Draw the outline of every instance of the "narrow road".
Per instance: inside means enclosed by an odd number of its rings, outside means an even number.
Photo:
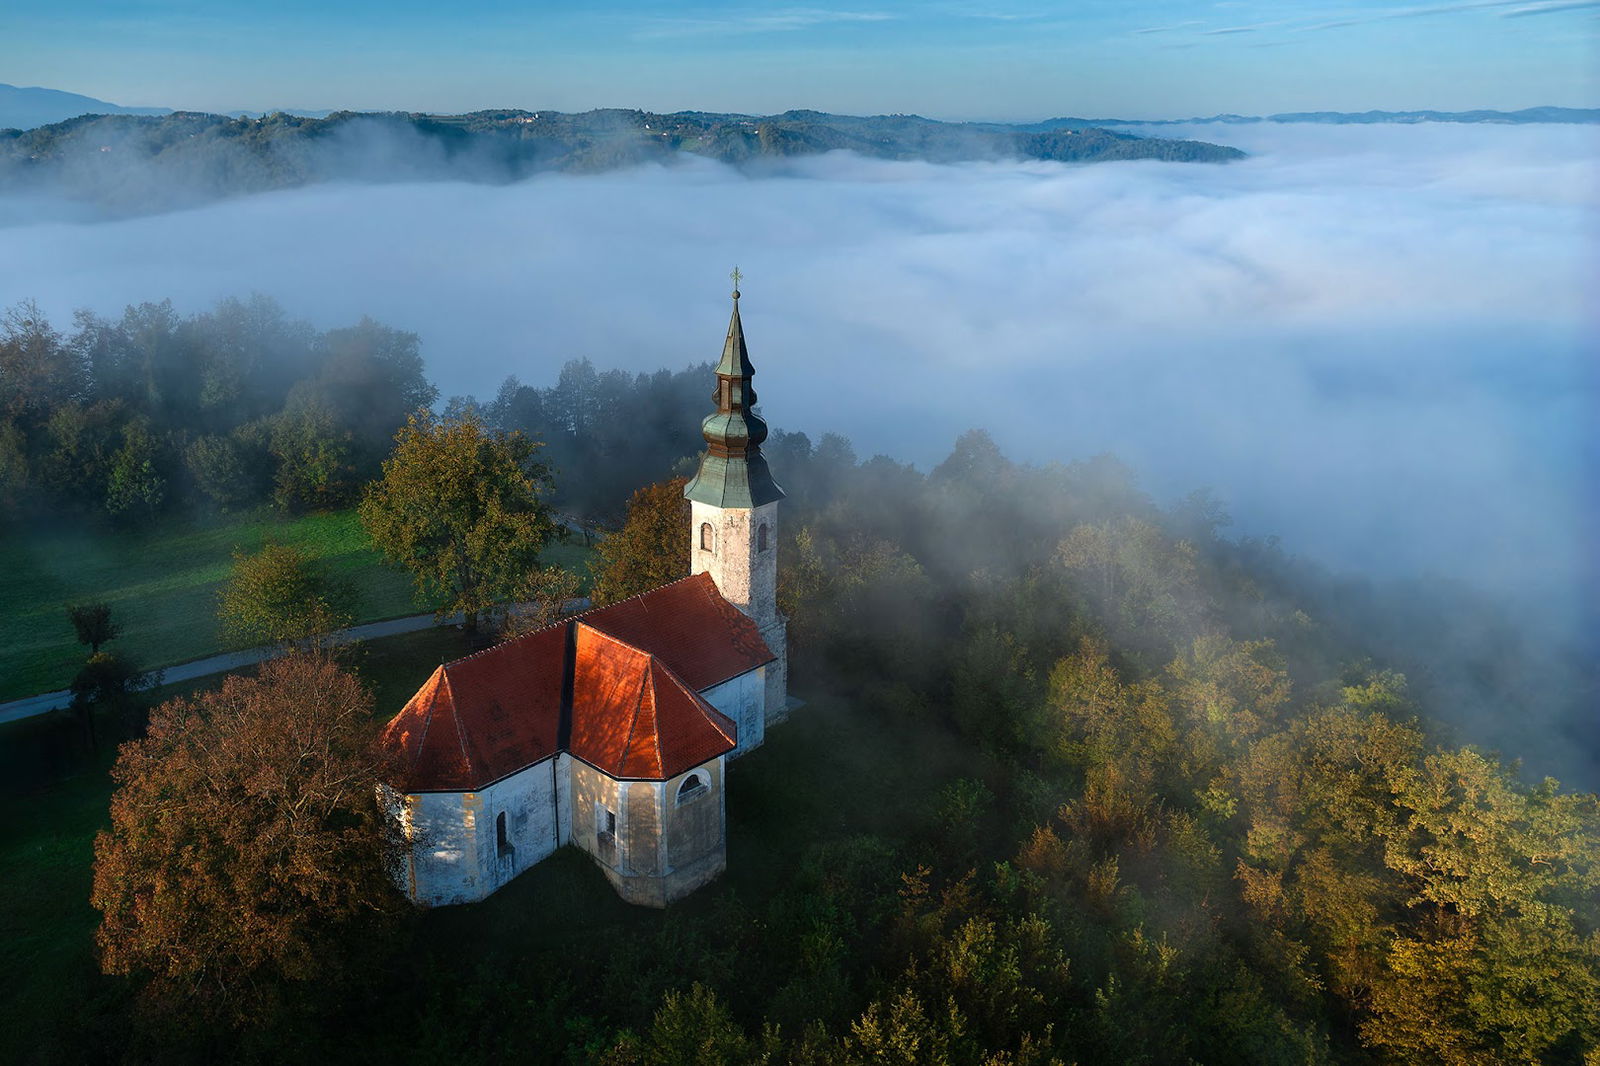
[[[166,667],[161,671],[163,684],[181,682],[235,670],[256,664],[273,655],[276,649],[271,646],[225,653]],[[461,616],[455,615],[436,623],[432,612],[349,627],[334,634],[336,643],[347,643],[419,631],[435,625],[459,624]],[[70,706],[72,698],[71,690],[60,690],[0,704],[0,724],[43,714]],[[589,606],[587,598],[568,602],[569,611]]]

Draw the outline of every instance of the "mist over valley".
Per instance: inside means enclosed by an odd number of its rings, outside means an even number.
[[[367,315],[420,334],[429,372],[444,393],[490,397],[505,376],[545,384],[570,357],[635,372],[682,366],[714,356],[728,267],[743,269],[768,418],[780,427],[844,433],[858,449],[931,466],[964,428],[985,426],[1013,457],[1045,463],[1111,451],[1135,467],[1160,498],[1208,485],[1235,515],[1237,532],[1281,535],[1292,551],[1370,574],[1447,576],[1567,612],[1593,592],[1585,443],[1595,400],[1588,288],[1594,280],[1595,132],[1583,127],[1272,125],[1233,130],[1251,158],[1219,168],[1143,162],[1078,167],[1038,161],[947,165],[873,160],[844,152],[741,170],[697,159],[588,176],[544,175],[510,185],[352,183],[281,192],[141,219],[43,221],[38,200],[0,197],[0,292],[37,299],[54,320],[170,296],[183,311],[259,290],[323,328]]]
[[[61,325],[81,306],[112,316],[125,305],[171,297],[180,311],[199,311],[228,296],[262,292],[322,329],[367,316],[420,335],[427,372],[443,395],[491,399],[505,377],[547,386],[568,359],[641,374],[715,357],[731,265],[744,271],[748,327],[766,418],[779,429],[841,433],[862,457],[881,453],[931,469],[966,428],[984,427],[1010,458],[1042,465],[1113,453],[1165,504],[1207,488],[1233,518],[1228,536],[1281,537],[1284,549],[1346,576],[1409,582],[1425,616],[1452,617],[1451,596],[1488,596],[1524,641],[1566,661],[1595,647],[1596,566],[1593,305],[1596,130],[1583,126],[1260,124],[1229,129],[1249,157],[1222,167],[1143,161],[1076,166],[1046,161],[937,163],[872,159],[848,152],[757,161],[739,168],[692,155],[590,175],[543,174],[511,184],[346,182],[262,194],[156,215],[112,220],[60,199],[0,198],[0,292],[34,299]],[[1570,724],[1543,735],[1485,705],[1460,712],[1550,766],[1586,776],[1591,756],[1564,744]],[[1562,690],[1565,668],[1550,667],[1541,683],[1570,709],[1588,698]],[[1498,640],[1473,628],[1463,643]]]

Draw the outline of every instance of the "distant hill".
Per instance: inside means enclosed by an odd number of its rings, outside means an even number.
[[[1600,123],[1600,109],[1584,109],[1545,106],[1513,111],[1483,110],[1448,112],[1429,110],[1403,111],[1371,111],[1356,113],[1326,111],[1281,113],[1265,116],[1245,116],[1228,114],[1182,119],[1110,119],[1056,118],[1030,124],[1023,124],[1017,128],[1044,130],[1062,125],[1128,126],[1135,125],[1247,124],[1265,122],[1288,123],[1359,124],[1393,123],[1410,124],[1425,122],[1523,124],[1536,123],[1585,124]]]
[[[631,110],[599,110],[576,114],[506,110],[454,115],[338,112],[323,118],[276,113],[259,119],[181,112],[149,117],[122,115],[80,117],[30,130],[0,130],[0,190],[62,194],[124,212],[170,209],[229,196],[335,180],[382,181],[457,180],[504,183],[543,171],[592,172],[693,153],[735,165],[842,150],[882,159],[952,162],[1013,158],[1082,162],[1147,159],[1188,162],[1225,162],[1245,156],[1234,148],[1198,141],[1163,139],[1070,124],[1018,127],[993,124],[945,123],[910,115],[858,117],[799,110],[766,117],[688,112],[667,115]]]
[[[0,129],[28,129],[88,114],[166,115],[172,112],[169,108],[126,107],[79,94],[38,87],[20,87],[0,83]]]

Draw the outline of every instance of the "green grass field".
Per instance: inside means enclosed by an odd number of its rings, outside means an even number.
[[[112,533],[91,529],[58,529],[0,537],[0,694],[0,702],[66,687],[87,654],[77,643],[64,609],[69,603],[107,601],[124,634],[115,645],[143,669],[170,665],[221,651],[216,619],[217,592],[230,571],[234,551],[254,552],[271,540],[297,547],[357,587],[357,621],[370,621],[429,611],[435,604],[415,600],[411,575],[384,562],[371,546],[353,510],[290,519],[268,512],[204,521],[175,521],[145,533]],[[546,552],[548,562],[576,569],[586,577],[586,549],[579,544],[560,544]]]

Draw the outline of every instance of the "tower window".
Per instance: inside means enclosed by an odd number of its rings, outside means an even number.
[[[714,550],[714,532],[711,523],[703,523],[700,529],[700,549],[710,551]]]
[[[757,539],[757,550],[763,552],[767,550],[768,546],[768,526],[763,522],[758,528]]]

